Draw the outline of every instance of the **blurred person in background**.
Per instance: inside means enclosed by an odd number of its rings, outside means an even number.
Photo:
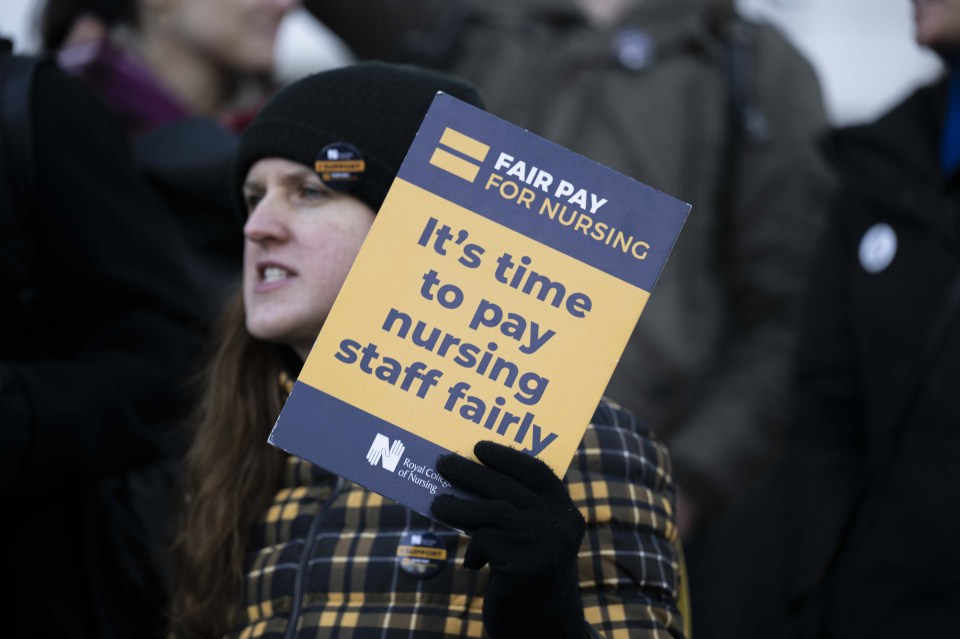
[[[0,493],[8,510],[0,537],[6,552],[3,574],[9,586],[3,602],[5,637],[152,637],[161,634],[166,593],[162,567],[168,488],[173,478],[159,461],[179,450],[177,431],[190,403],[189,379],[202,344],[201,292],[185,267],[187,248],[156,195],[136,169],[124,137],[103,104],[81,84],[48,61],[38,62],[25,56],[0,57],[0,326]]]
[[[47,62],[39,66],[35,86],[20,95],[33,119],[35,148],[14,148],[12,134],[2,136],[8,168],[29,165],[28,151],[36,160],[38,210],[25,213],[29,230],[0,233],[6,244],[37,234],[38,284],[5,294],[4,326],[11,321],[2,361],[3,420],[8,493],[24,505],[8,546],[15,554],[13,573],[18,594],[16,636],[149,636],[160,634],[167,591],[166,560],[169,505],[179,470],[180,443],[176,435],[202,333],[239,281],[243,236],[226,194],[229,167],[239,131],[271,90],[270,71],[278,23],[295,2],[166,2],[50,0],[43,5],[41,28],[45,47],[66,75]]]
[[[478,84],[492,113],[694,205],[693,210],[657,285],[659,297],[650,302],[606,392],[650,423],[670,445],[680,486],[680,530],[689,539],[718,516],[776,455],[786,409],[787,380],[797,299],[812,242],[820,228],[830,178],[816,148],[816,137],[826,131],[827,123],[818,82],[809,64],[775,28],[739,19],[731,3],[720,0],[610,0],[447,2],[424,0],[402,4],[372,0],[336,4],[307,0],[304,4],[362,57],[412,60],[450,70]]]
[[[250,118],[271,89],[275,43],[281,20],[298,4],[298,0],[44,0],[40,28],[44,50],[55,52],[61,67],[90,83],[118,116],[127,132],[135,134],[192,116],[218,117],[228,126],[239,129]]]
[[[785,526],[778,536],[785,574],[774,611],[781,617],[738,637],[768,637],[779,622],[786,637],[833,639],[955,636],[960,622],[960,509],[955,496],[960,485],[960,402],[955,391],[960,387],[960,84],[960,0],[914,0],[916,41],[941,55],[947,71],[936,83],[920,89],[873,123],[841,129],[829,139],[829,155],[836,169],[840,188],[825,235],[820,240],[805,306],[798,360],[798,410],[785,449],[781,503]]]
[[[730,551],[728,539],[753,539],[753,526],[763,510],[733,510],[777,459],[790,408],[789,374],[794,351],[801,289],[828,204],[832,178],[817,144],[829,128],[819,84],[810,64],[777,28],[743,19],[726,0],[519,0],[390,2],[371,0],[336,3],[306,0],[304,5],[353,47],[359,57],[411,60],[457,73],[479,85],[492,113],[691,204],[693,208],[605,394],[646,420],[669,447],[678,486],[678,525],[687,550],[695,636],[709,637],[718,627],[715,609],[743,557]]]
[[[90,87],[106,104],[128,136],[139,168],[161,197],[191,249],[187,263],[205,290],[206,312],[210,322],[238,282],[243,236],[225,196],[230,158],[236,147],[236,137],[274,88],[273,76],[275,43],[281,20],[298,4],[297,0],[45,0],[40,15],[40,32],[44,51],[54,54],[60,66]]]

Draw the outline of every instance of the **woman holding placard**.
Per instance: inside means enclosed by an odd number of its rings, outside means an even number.
[[[233,195],[246,220],[243,291],[225,312],[207,372],[207,385],[187,463],[183,517],[176,547],[178,562],[171,631],[174,636],[311,637],[491,637],[495,638],[683,637],[683,619],[678,611],[679,555],[672,515],[673,486],[667,452],[641,423],[611,402],[602,401],[563,482],[539,460],[488,441],[474,449],[482,465],[450,454],[436,464],[442,479],[481,497],[473,501],[445,495],[432,502],[436,522],[267,444],[266,439],[437,90],[478,106],[482,102],[472,87],[455,78],[407,66],[362,64],[320,73],[291,84],[266,105],[243,135],[234,165]],[[317,159],[357,161],[354,170],[325,176],[314,169]]]

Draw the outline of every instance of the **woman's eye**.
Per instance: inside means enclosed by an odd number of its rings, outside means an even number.
[[[325,189],[320,187],[306,186],[302,186],[300,195],[304,199],[310,201],[329,198],[330,193]]]
[[[245,193],[244,198],[246,209],[248,214],[253,212],[256,207],[263,198],[263,193]]]

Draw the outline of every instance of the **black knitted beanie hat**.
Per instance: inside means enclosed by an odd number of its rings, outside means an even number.
[[[482,101],[474,86],[456,77],[420,67],[378,62],[362,62],[314,74],[296,81],[280,90],[261,110],[243,133],[233,162],[231,187],[236,209],[242,220],[247,217],[242,195],[243,183],[251,166],[260,159],[272,157],[287,159],[313,168],[320,152],[329,146],[348,145],[357,151],[365,167],[349,191],[377,213],[436,93],[441,91],[483,109]]]

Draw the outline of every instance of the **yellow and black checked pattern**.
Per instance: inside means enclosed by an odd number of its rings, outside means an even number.
[[[284,485],[257,528],[249,560],[242,622],[235,637],[275,639],[286,636],[295,593],[300,592],[301,609],[296,637],[319,639],[486,638],[482,623],[483,594],[488,580],[488,570],[473,571],[460,568],[468,538],[347,481],[340,480],[300,459],[289,459]],[[579,577],[586,619],[602,639],[682,639],[683,623],[677,608],[680,569],[672,513],[673,488],[668,454],[641,423],[615,405],[604,400],[597,411],[565,478],[570,494],[589,524],[579,557]],[[402,536],[410,532],[430,532],[438,536],[448,549],[448,563],[436,575],[422,580],[403,571],[396,557]]]

